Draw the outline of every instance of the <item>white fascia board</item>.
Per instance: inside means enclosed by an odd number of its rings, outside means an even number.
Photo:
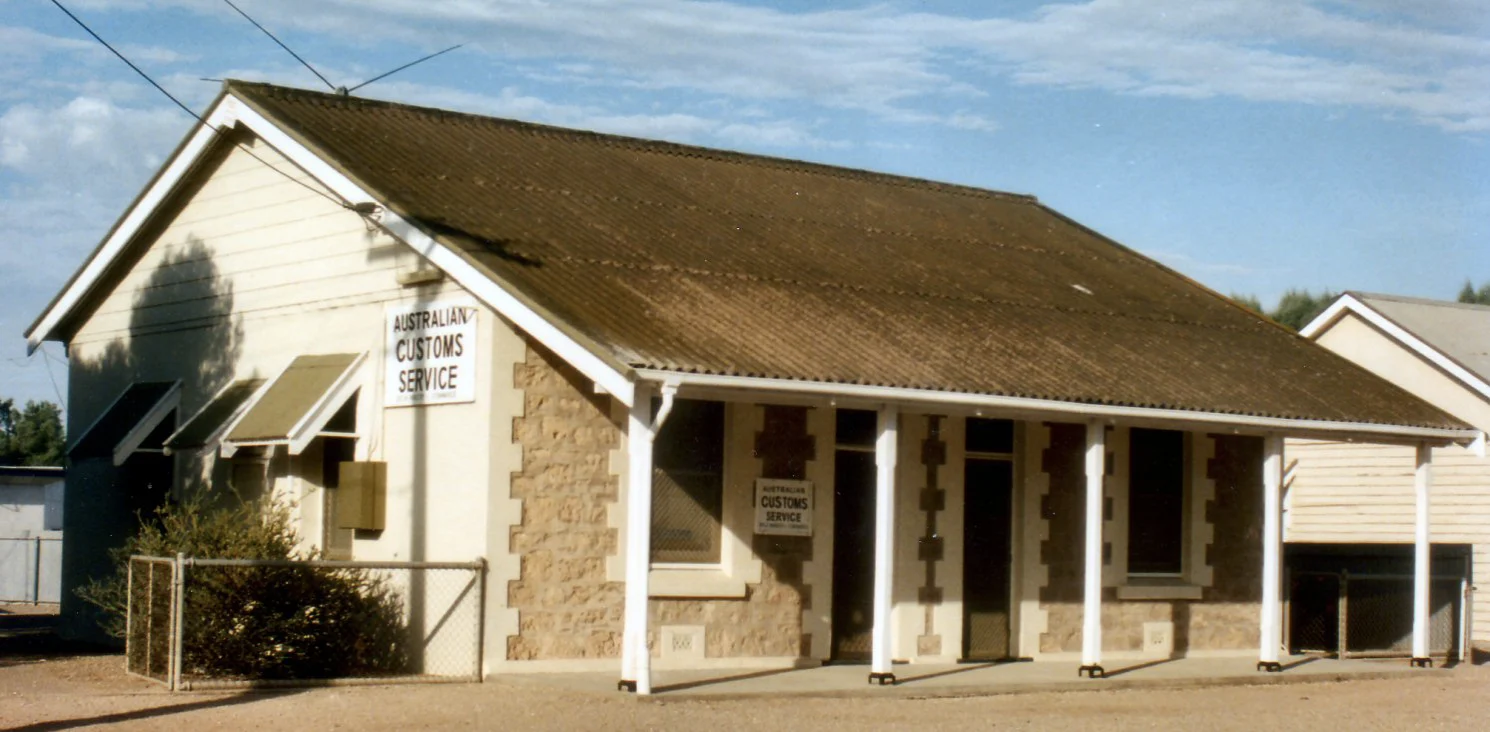
[[[1300,331],[1301,335],[1314,340],[1348,312],[1356,315],[1401,343],[1432,364],[1460,381],[1471,390],[1490,401],[1490,383],[1464,368],[1444,354],[1366,304],[1348,294],[1341,297]]]
[[[178,379],[169,389],[116,445],[112,453],[114,466],[121,466],[137,450],[143,442],[168,415],[179,406],[182,386]]]
[[[78,306],[183,178],[197,163],[223,127],[231,125],[234,120],[233,105],[220,103],[206,117],[206,123],[197,125],[189,140],[128,212],[51,306],[47,309],[26,334],[28,355],[33,354],[43,341],[48,340],[63,318]]]
[[[336,413],[367,380],[363,367],[367,360],[367,354],[363,351],[348,367],[296,424],[291,430],[288,436],[289,455],[298,455],[302,452]]]
[[[637,369],[637,378],[652,381],[672,381],[684,387],[751,390],[815,396],[825,399],[837,397],[872,402],[1012,411],[1089,419],[1128,419],[1189,423],[1193,425],[1283,434],[1331,434],[1404,441],[1428,441],[1467,444],[1478,438],[1479,431],[1377,424],[1277,418],[1169,409],[1129,407],[955,392],[768,378],[683,373],[652,369]]]
[[[418,227],[391,210],[387,206],[246,104],[236,103],[238,121],[347,202],[374,202],[382,208],[379,224],[388,233],[404,242],[447,274],[451,279],[589,378],[599,387],[629,406],[633,391],[631,379],[496,282],[449,248],[439,243]]]
[[[86,296],[166,198],[202,156],[219,130],[242,124],[344,201],[377,203],[381,208],[381,226],[445,272],[451,279],[591,379],[598,387],[628,405],[633,391],[631,377],[601,357],[457,254],[399,215],[238,98],[229,93],[212,109],[188,142],[133,207],[63,293],[26,334],[29,354],[51,337],[55,328]]]

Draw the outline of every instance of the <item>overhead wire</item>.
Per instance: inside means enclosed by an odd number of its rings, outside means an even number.
[[[51,367],[51,355],[45,348],[45,344],[40,344],[39,349],[42,354],[48,377],[57,398],[57,402],[63,413],[66,414],[67,406],[66,402],[57,383]]]
[[[308,69],[332,90],[335,91],[337,87],[308,62],[285,44],[266,28],[260,24],[230,0],[223,0],[226,4],[247,20]]]
[[[427,55],[367,80],[347,90],[347,94],[403,70],[418,64],[462,47],[465,44],[457,44],[448,48]]]
[[[80,27],[180,108],[196,120],[200,126],[205,127],[219,137],[224,137],[225,133],[207,123],[206,120],[179,100],[95,32],[58,0],[49,0]],[[285,178],[343,208],[352,210],[353,206],[350,201],[338,197],[334,197],[322,189],[315,187],[268,162],[241,143],[234,142],[235,147]]]

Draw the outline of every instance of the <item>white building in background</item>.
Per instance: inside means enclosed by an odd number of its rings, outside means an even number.
[[[1461,574],[1473,590],[1467,613],[1457,611],[1473,642],[1490,643],[1490,560],[1490,468],[1483,433],[1490,430],[1490,307],[1387,295],[1347,292],[1301,331],[1304,336],[1482,431],[1481,439],[1475,444],[1438,446],[1432,450],[1432,482],[1427,525],[1435,582],[1435,613],[1451,611],[1452,575]],[[1334,556],[1329,562],[1357,573],[1400,574],[1417,536],[1413,446],[1358,442],[1289,439],[1285,450],[1291,474],[1285,504],[1285,536],[1295,570],[1319,566],[1323,554]],[[1400,614],[1408,616],[1412,608],[1403,606]]]
[[[59,602],[62,537],[62,509],[64,486],[64,469],[59,467],[16,467],[0,466],[0,602]]]

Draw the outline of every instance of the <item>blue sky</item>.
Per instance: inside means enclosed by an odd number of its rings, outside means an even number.
[[[337,84],[350,85],[456,42],[464,48],[359,91],[359,95],[869,169],[1033,194],[1073,218],[1222,292],[1251,293],[1270,305],[1289,287],[1363,290],[1452,299],[1466,279],[1490,280],[1490,2],[1369,0],[1183,2],[1176,0],[1101,0],[1057,3],[893,2],[857,3],[622,0],[235,0]],[[28,359],[22,334],[191,126],[192,121],[44,0],[0,0],[0,224],[8,235],[0,247],[0,397],[65,398],[65,362],[58,344]],[[219,0],[63,0],[65,4],[192,108],[201,111],[219,90],[208,78],[234,77],[316,88],[324,85]]]

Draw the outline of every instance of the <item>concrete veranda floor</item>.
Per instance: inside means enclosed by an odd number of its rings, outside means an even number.
[[[1284,657],[1284,671],[1276,673],[1257,672],[1255,658],[1193,658],[1115,661],[1104,665],[1108,676],[1100,679],[1079,678],[1075,662],[1020,662],[937,664],[898,664],[893,668],[898,681],[893,687],[868,684],[869,665],[835,664],[803,669],[654,670],[652,700],[719,699],[784,696],[933,698],[1061,691],[1255,685],[1359,679],[1406,678],[1442,673],[1441,669],[1412,669],[1406,659],[1337,659],[1308,656]],[[502,675],[502,680],[600,694],[616,694],[617,673],[554,673]]]

